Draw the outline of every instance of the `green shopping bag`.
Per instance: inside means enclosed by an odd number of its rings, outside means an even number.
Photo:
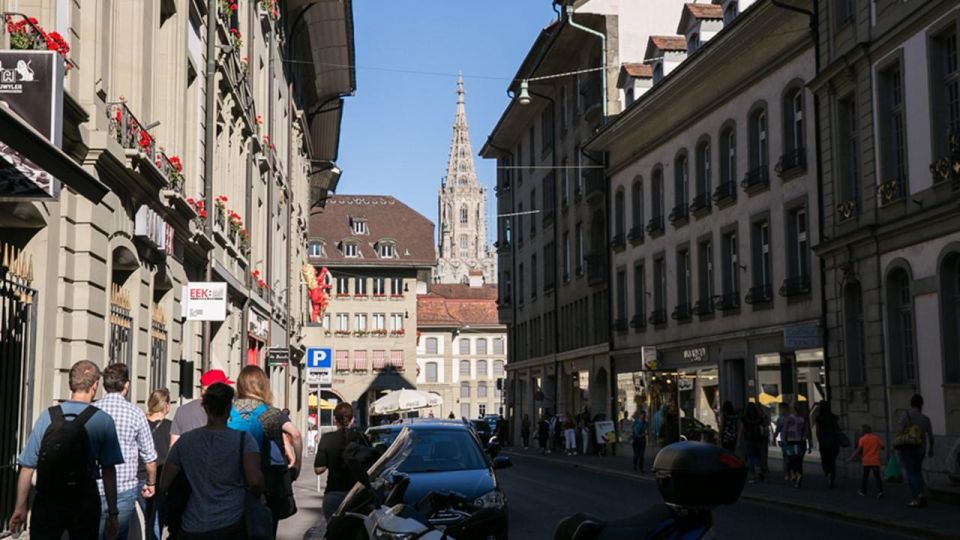
[[[892,454],[887,463],[884,475],[884,481],[898,483],[903,481],[903,478],[900,466],[897,458],[895,454]]]

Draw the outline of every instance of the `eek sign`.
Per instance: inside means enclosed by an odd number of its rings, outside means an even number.
[[[186,314],[187,320],[206,321],[225,321],[226,312],[227,285],[223,282],[192,282],[187,285],[183,301],[186,307]]]

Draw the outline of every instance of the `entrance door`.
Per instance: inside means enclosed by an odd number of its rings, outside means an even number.
[[[745,372],[744,360],[743,358],[725,360],[723,366],[721,400],[723,401],[730,400],[737,410],[743,410],[746,403]]]

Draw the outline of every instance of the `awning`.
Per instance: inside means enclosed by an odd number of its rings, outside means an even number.
[[[99,203],[108,192],[108,188],[93,175],[60,149],[55,146],[46,138],[12,112],[6,103],[0,102],[0,137],[4,143],[47,171],[63,183],[94,203]]]

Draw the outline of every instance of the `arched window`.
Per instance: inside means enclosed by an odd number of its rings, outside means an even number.
[[[688,217],[689,193],[689,169],[686,151],[681,151],[675,159],[674,164],[675,187],[674,206],[670,216],[670,221],[675,222],[682,221]]]
[[[425,366],[425,379],[427,383],[434,383],[438,382],[438,366],[436,362],[427,362]]]
[[[945,382],[950,383],[960,382],[960,252],[955,252],[946,257],[941,264],[940,275],[941,280],[940,293],[941,315],[942,325],[941,333],[943,337],[944,353],[944,372]]]
[[[850,282],[844,288],[844,332],[847,374],[847,384],[851,387],[866,384],[866,371],[864,351],[864,326],[862,296],[860,282]]]
[[[468,210],[466,206],[467,205],[465,205],[461,207],[460,212],[460,223],[463,224],[467,224],[468,222]]]
[[[499,377],[503,375],[504,369],[504,362],[501,360],[496,360],[494,363],[494,375]]]
[[[731,124],[723,129],[720,134],[719,140],[720,146],[720,162],[719,166],[720,180],[720,184],[726,188],[730,184],[736,182],[736,133],[735,126]],[[735,185],[731,193],[736,193]]]
[[[487,398],[487,383],[483,381],[479,381],[477,387],[477,398]]]
[[[661,166],[655,167],[651,176],[652,190],[652,198],[651,202],[653,218],[651,219],[659,221],[663,219],[664,213],[664,200],[663,177],[663,171]]]
[[[783,125],[784,133],[784,153],[789,156],[791,153],[798,154],[804,150],[804,113],[803,90],[802,86],[791,89],[784,94],[782,106],[784,117]]]
[[[615,193],[615,206],[614,210],[615,224],[615,236],[614,243],[622,241],[625,233],[625,210],[624,189],[620,186]]]
[[[910,278],[906,270],[902,268],[898,268],[890,272],[886,280],[887,294],[887,306],[889,353],[892,384],[910,384],[916,382],[916,365],[914,339],[914,327],[913,304],[910,287]]]
[[[638,177],[632,184],[631,195],[631,234],[638,237],[642,235],[643,219],[643,192],[642,179]]]
[[[470,354],[471,347],[470,346],[470,340],[467,338],[460,338],[459,343],[459,354]]]
[[[487,339],[483,338],[476,339],[476,353],[479,355],[483,355],[487,354]]]
[[[757,173],[765,175],[769,163],[768,152],[768,142],[767,119],[766,110],[763,108],[759,108],[750,115],[749,129],[750,143],[749,158],[751,173]]]
[[[704,139],[698,144],[696,152],[697,190],[697,200],[704,209],[710,207],[711,177],[711,147],[709,139]]]
[[[462,382],[460,388],[460,398],[469,398],[470,396],[470,386],[468,382]]]
[[[438,339],[434,337],[428,337],[426,340],[426,354],[438,354]]]
[[[477,377],[488,377],[487,368],[487,364],[486,360],[478,360],[476,367],[476,373]]]
[[[461,376],[469,377],[471,373],[470,362],[466,360],[461,360],[459,366],[459,372]]]

